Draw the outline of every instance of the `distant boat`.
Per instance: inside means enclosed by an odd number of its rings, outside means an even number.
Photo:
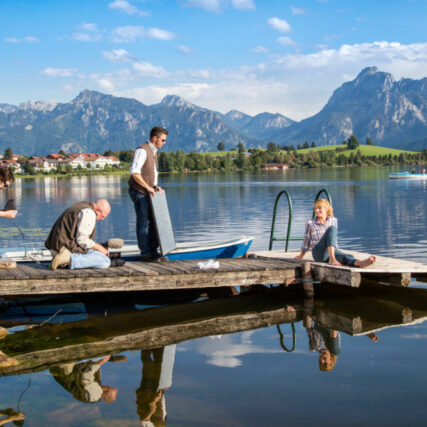
[[[181,260],[212,259],[229,258],[236,258],[244,256],[247,252],[254,238],[242,235],[234,239],[219,241],[208,241],[181,243],[177,243],[176,248],[165,255],[170,261]],[[8,248],[0,249],[0,258],[10,258],[18,262],[45,261],[50,261],[52,257],[49,250],[39,244],[35,245],[28,244],[23,247],[17,248]],[[125,244],[122,249],[114,250],[121,253],[122,258],[126,259],[131,258],[138,259],[140,255],[139,247],[135,244]]]
[[[421,179],[427,179],[427,174],[418,173],[402,172],[400,173],[390,173],[389,176],[390,179],[416,179],[414,180]]]

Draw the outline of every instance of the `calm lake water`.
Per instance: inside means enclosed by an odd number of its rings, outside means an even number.
[[[173,426],[218,425],[222,426],[289,425],[425,425],[427,333],[427,292],[425,284],[413,281],[414,290],[367,290],[357,293],[335,293],[326,288],[319,289],[313,305],[297,292],[274,290],[225,298],[205,299],[183,294],[181,304],[164,304],[166,300],[138,295],[127,298],[106,295],[85,300],[64,299],[61,303],[4,302],[0,304],[1,324],[11,327],[9,336],[0,341],[0,350],[20,360],[21,366],[0,371],[0,419],[21,412],[25,425],[98,426]],[[338,221],[340,247],[427,263],[427,181],[389,181],[387,168],[353,168],[324,170],[296,170],[276,173],[161,176],[161,184],[166,190],[176,241],[208,240],[245,234],[256,237],[251,249],[267,249],[274,201],[279,191],[286,189],[291,193],[294,210],[292,236],[302,236],[317,190],[329,189]],[[3,205],[8,197],[15,197],[19,213],[15,220],[26,236],[26,241],[43,241],[53,223],[66,206],[78,201],[107,198],[113,207],[110,216],[98,225],[97,240],[102,241],[114,236],[134,241],[135,214],[127,192],[126,178],[117,176],[100,177],[50,178],[17,181],[9,192],[1,194]],[[1,247],[21,246],[24,240],[12,222],[1,218]],[[319,370],[319,352],[326,347],[337,354],[336,366],[329,372]],[[285,202],[278,226],[278,234],[284,234]],[[118,390],[113,403],[105,402],[113,393],[106,385]]]

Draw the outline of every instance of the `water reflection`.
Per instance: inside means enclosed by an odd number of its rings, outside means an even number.
[[[33,387],[44,387],[47,372],[54,382],[45,388],[43,398],[49,400],[58,394],[56,412],[69,407],[70,399],[83,405],[92,404],[111,403],[126,411],[128,420],[134,416],[144,425],[166,426],[166,417],[173,417],[179,395],[184,392],[183,381],[185,359],[192,365],[190,353],[196,352],[205,358],[205,369],[242,369],[256,355],[266,362],[271,355],[283,358],[297,357],[303,365],[309,353],[318,353],[318,369],[329,372],[329,376],[346,366],[345,359],[351,358],[356,344],[342,338],[343,333],[347,337],[364,335],[381,347],[381,341],[377,340],[388,328],[407,325],[421,325],[427,318],[427,291],[418,289],[380,288],[344,289],[338,292],[333,288],[323,286],[315,291],[318,297],[315,301],[305,299],[298,288],[283,289],[273,288],[226,298],[204,299],[193,293],[181,297],[189,302],[176,305],[162,295],[154,294],[144,297],[137,293],[128,299],[118,295],[72,300],[70,296],[57,299],[3,301],[0,323],[12,332],[0,341],[0,349],[5,356],[16,361],[16,366],[8,366],[3,359],[0,374],[4,383],[7,377],[32,373]],[[40,401],[36,399],[24,412],[10,408],[3,411],[4,419],[14,420],[35,417],[40,421]],[[167,411],[166,401],[171,399],[174,410]],[[173,378],[178,375],[178,386],[173,386]],[[134,357],[132,350],[138,350],[139,360]],[[260,340],[260,332],[267,338]],[[96,419],[105,417],[98,413]],[[196,375],[191,381],[199,381]]]

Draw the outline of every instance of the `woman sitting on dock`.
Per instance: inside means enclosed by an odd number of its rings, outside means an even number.
[[[315,218],[307,221],[303,244],[300,252],[296,259],[302,259],[309,250],[311,250],[314,261],[323,262],[327,262],[332,265],[339,266],[344,265],[365,268],[374,263],[376,259],[374,255],[364,260],[358,260],[351,255],[343,252],[338,249],[337,240],[337,220],[333,215],[333,210],[329,202],[325,199],[320,199],[315,202],[314,206]]]

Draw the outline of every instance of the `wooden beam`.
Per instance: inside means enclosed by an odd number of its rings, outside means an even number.
[[[126,275],[116,274],[115,269],[101,270],[83,270],[89,273],[89,277],[73,277],[74,270],[61,270],[58,275],[54,274],[41,278],[30,277],[26,273],[15,270],[19,274],[12,278],[0,280],[0,295],[31,295],[99,292],[154,290],[173,290],[191,288],[220,287],[229,286],[248,286],[256,284],[283,284],[288,280],[297,276],[300,266],[282,262],[280,267],[273,263],[265,263],[265,267],[251,268],[250,261],[247,265],[235,263],[235,268],[222,270],[191,270],[185,273],[176,270],[176,274],[147,271],[145,265],[133,271],[135,275]],[[46,273],[57,273],[47,271]],[[70,275],[66,274],[70,271]]]

